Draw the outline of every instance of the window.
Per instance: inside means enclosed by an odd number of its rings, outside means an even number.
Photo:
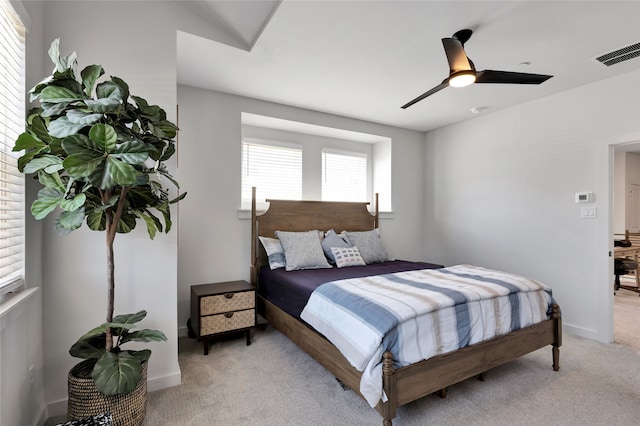
[[[17,168],[17,159],[21,154],[11,152],[18,135],[24,131],[25,105],[25,29],[8,0],[0,0],[0,294],[12,290],[24,274],[24,253],[25,249],[24,236],[24,177]]]
[[[367,158],[366,154],[351,153],[340,153],[323,150],[322,155],[322,199],[332,201],[367,201]]]
[[[242,145],[242,203],[244,207],[249,207],[251,200],[251,187],[257,187],[259,192],[256,197],[261,200],[268,199],[302,199],[302,150],[299,146],[282,144],[275,142],[252,140],[245,138]]]

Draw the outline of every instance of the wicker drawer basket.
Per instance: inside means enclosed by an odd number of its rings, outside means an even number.
[[[201,336],[229,331],[251,327],[255,326],[255,309],[248,309],[250,310],[245,310],[201,317],[200,332]]]
[[[255,308],[255,296],[253,291],[245,291],[247,292],[229,293],[204,297],[200,298],[200,315],[210,315],[214,314]]]

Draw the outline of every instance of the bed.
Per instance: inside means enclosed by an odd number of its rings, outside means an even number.
[[[251,282],[256,287],[258,296],[258,311],[272,326],[284,334],[344,384],[367,401],[360,388],[364,373],[354,367],[341,351],[325,337],[300,318],[300,310],[307,295],[291,297],[298,300],[291,306],[286,304],[287,294],[294,292],[286,290],[274,295],[272,289],[277,287],[262,284],[274,279],[279,282],[268,266],[268,257],[258,237],[273,237],[276,231],[304,232],[311,230],[336,230],[369,231],[378,228],[378,204],[376,195],[374,214],[369,212],[367,203],[275,200],[268,200],[269,208],[261,214],[256,213],[255,189],[252,204],[251,249]],[[549,345],[552,347],[552,367],[556,372],[559,368],[559,348],[562,344],[560,308],[554,303],[549,308],[549,315],[539,322],[496,337],[401,367],[394,361],[396,355],[386,350],[381,357],[381,381],[384,398],[380,399],[374,407],[382,417],[384,426],[391,425],[398,407],[435,392],[445,395],[447,387],[477,375],[482,380],[487,370]],[[358,275],[357,267],[349,267],[337,272],[337,268],[320,272],[332,274],[329,279],[342,279],[344,275]],[[401,270],[414,268],[437,271],[440,265],[422,263],[414,266],[400,265]],[[385,273],[399,266],[392,262],[369,265]],[[314,275],[308,271],[293,271],[300,275]],[[280,274],[296,275],[281,270]]]

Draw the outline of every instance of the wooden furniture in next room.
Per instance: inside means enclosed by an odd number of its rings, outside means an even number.
[[[244,331],[246,335],[246,346],[250,345],[251,340],[250,332],[256,323],[255,300],[255,289],[245,281],[224,282],[191,286],[191,321],[197,339],[203,341],[205,355],[208,355],[210,340],[224,334]]]
[[[621,288],[640,293],[640,265],[639,261],[640,253],[640,233],[632,233],[627,230],[626,229],[625,234],[614,234],[614,240],[619,240],[620,237],[624,235],[624,237],[621,241],[631,245],[629,246],[618,246],[616,243],[614,249],[614,254],[616,265],[614,272],[616,278],[614,286],[614,290]],[[632,273],[635,278],[635,286],[631,285],[625,285],[620,283],[619,275],[623,275],[625,273]],[[624,273],[617,274],[622,271],[616,267],[622,263],[625,259],[634,261],[632,262],[623,262],[626,264],[631,264],[635,263],[636,268],[632,270],[625,269]]]

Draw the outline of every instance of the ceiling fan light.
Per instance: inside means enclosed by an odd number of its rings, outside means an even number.
[[[448,80],[449,85],[453,87],[464,87],[473,84],[476,80],[476,74],[472,71],[461,71],[450,76]]]

